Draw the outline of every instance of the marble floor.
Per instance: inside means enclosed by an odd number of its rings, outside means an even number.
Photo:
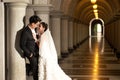
[[[68,75],[73,78],[75,79],[73,80],[120,80],[120,61],[118,61],[115,55],[115,54],[109,45],[105,40],[106,39],[98,37],[94,37],[87,40],[82,44],[67,57],[60,61],[60,63],[59,63],[61,67],[67,75]],[[27,76],[27,80],[32,80],[32,77],[31,76]]]

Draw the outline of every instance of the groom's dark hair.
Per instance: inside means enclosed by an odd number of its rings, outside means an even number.
[[[41,22],[41,23],[43,27],[44,28],[46,29],[44,30],[45,32],[48,28],[48,24],[44,22]]]
[[[41,22],[41,19],[36,15],[34,15],[29,18],[29,22],[30,24],[33,23]]]

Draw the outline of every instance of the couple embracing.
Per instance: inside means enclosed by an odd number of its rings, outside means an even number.
[[[32,15],[34,16],[31,16],[29,20],[29,24],[24,28],[22,32],[20,41],[20,45],[24,53],[25,57],[27,57],[28,58],[32,69],[33,77],[34,80],[72,80],[69,76],[68,77],[60,67],[57,60],[58,60],[57,58],[57,54],[53,40],[50,32],[48,28],[48,26],[45,22],[41,22],[41,19],[36,15]],[[37,38],[37,34],[39,33],[40,35],[39,34],[39,39]],[[38,33],[35,32],[37,31],[35,31],[36,27],[37,29]]]

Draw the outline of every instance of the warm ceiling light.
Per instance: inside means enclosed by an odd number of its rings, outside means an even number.
[[[94,4],[93,7],[93,9],[97,9],[97,4]]]
[[[97,14],[95,17],[97,20],[99,18]]]
[[[97,14],[98,10],[93,10],[95,14],[96,12]]]
[[[98,13],[94,13],[96,19],[98,19]]]
[[[96,3],[97,0],[91,0],[91,4],[92,2],[93,4]]]
[[[98,13],[93,13],[96,15],[98,15]]]

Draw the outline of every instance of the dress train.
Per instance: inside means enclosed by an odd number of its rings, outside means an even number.
[[[38,71],[39,73],[38,75],[39,79],[40,80],[73,80],[67,75],[66,75],[59,65],[58,63],[57,54],[53,40],[50,32],[49,29],[48,30],[44,32],[41,36],[40,43],[39,56],[40,54],[38,67],[39,71]]]

